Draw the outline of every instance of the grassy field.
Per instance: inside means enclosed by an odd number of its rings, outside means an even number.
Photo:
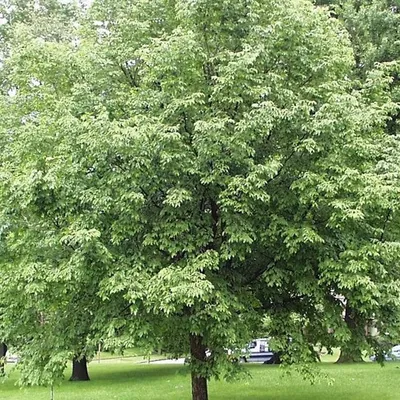
[[[150,353],[145,353],[142,349],[138,348],[132,348],[124,350],[123,354],[114,353],[106,352],[101,352],[100,355],[97,353],[93,359],[93,363],[98,362],[100,357],[101,362],[110,360],[124,362],[136,363],[140,363],[145,362],[151,360],[159,360],[167,358],[165,354]]]
[[[331,387],[324,381],[312,386],[296,375],[284,378],[279,367],[266,365],[246,365],[253,377],[249,380],[232,383],[211,381],[210,386],[210,400],[326,400],[400,400],[400,363],[389,363],[383,368],[373,362],[355,365],[337,365],[323,362],[320,368],[336,381]],[[182,400],[190,399],[190,380],[183,367],[174,365],[140,365],[120,363],[90,364],[91,382],[66,382],[55,388],[55,400]],[[12,373],[8,379],[0,385],[0,400],[49,400],[49,388],[19,388],[15,386],[16,373]]]

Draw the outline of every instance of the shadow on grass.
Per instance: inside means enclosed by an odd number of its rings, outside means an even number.
[[[89,373],[92,381],[107,383],[107,385],[118,385],[122,382],[139,381],[142,383],[153,382],[158,378],[171,378],[175,376],[180,377],[185,376],[189,376],[188,368],[184,366],[168,365],[154,365],[154,364],[134,366],[130,365],[122,365],[110,364],[108,365],[102,365],[100,369],[97,365],[93,368],[89,368]],[[85,382],[69,382],[72,384],[85,384]]]

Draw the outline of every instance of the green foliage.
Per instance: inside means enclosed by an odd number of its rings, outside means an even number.
[[[382,351],[381,343],[394,342],[398,341],[398,325],[399,317],[397,309],[393,304],[397,302],[398,292],[391,289],[398,287],[397,257],[398,223],[397,209],[398,204],[396,192],[398,187],[397,171],[398,157],[397,159],[398,123],[399,112],[398,108],[388,114],[385,131],[389,136],[380,154],[380,159],[376,166],[376,172],[385,177],[383,182],[376,187],[377,182],[375,178],[369,178],[375,183],[370,185],[370,196],[376,200],[377,196],[384,193],[385,199],[381,198],[378,202],[385,207],[374,217],[381,220],[381,228],[376,229],[376,238],[373,243],[357,244],[342,255],[336,275],[342,274],[339,269],[351,271],[353,275],[350,280],[343,281],[341,292],[352,302],[357,302],[360,306],[366,299],[368,304],[363,304],[360,312],[355,312],[355,319],[361,323],[358,332],[348,333],[348,337],[357,336],[350,339],[354,351],[358,349],[361,337],[365,336],[362,325],[371,324],[371,320],[378,316],[374,323],[380,332],[391,333],[386,338],[363,338],[367,348],[372,345],[378,352]],[[334,16],[340,20],[348,30],[355,53],[355,61],[354,76],[363,81],[372,99],[377,87],[369,84],[371,77],[384,73],[390,80],[387,93],[390,101],[398,104],[399,98],[398,78],[400,53],[398,45],[399,41],[399,2],[378,0],[368,1],[349,1],[340,2],[318,2],[329,5]],[[380,310],[370,310],[375,304],[381,304]],[[371,204],[372,210],[377,211],[377,206]],[[382,262],[390,267],[382,267]]]

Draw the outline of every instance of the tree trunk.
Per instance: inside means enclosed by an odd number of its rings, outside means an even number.
[[[344,319],[350,331],[351,336],[350,340],[341,347],[340,355],[336,363],[350,363],[363,362],[362,353],[359,348],[360,344],[365,340],[365,324],[363,319],[358,317],[357,313],[347,302]]]
[[[198,335],[190,334],[190,350],[192,361],[194,361],[194,369],[191,373],[192,387],[192,400],[208,400],[207,378],[203,376],[197,371],[198,365],[206,362],[206,348],[202,341],[202,336]]]
[[[360,350],[349,349],[345,347],[342,347],[340,351],[340,355],[337,361],[335,362],[340,363],[356,363],[363,362],[362,354]]]
[[[75,357],[74,358],[71,365],[73,365],[71,379],[70,377],[70,381],[86,381],[90,380],[87,367],[87,361],[85,356],[81,358]]]
[[[0,376],[4,376],[5,374],[5,367],[4,369],[5,363],[5,359],[7,351],[7,345],[4,343],[0,343]]]

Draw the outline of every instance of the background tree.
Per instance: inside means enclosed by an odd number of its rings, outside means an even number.
[[[7,345],[4,343],[0,343],[0,376],[4,376],[5,372],[4,366],[5,364],[7,352]]]
[[[398,72],[397,62],[400,55],[398,46],[399,34],[399,3],[395,1],[384,1],[380,0],[368,1],[349,1],[344,2],[328,1],[316,2],[320,4],[329,4],[336,18],[340,19],[349,32],[355,55],[354,75],[356,79],[365,81],[368,77],[369,72],[375,68],[376,63],[390,62],[391,66],[388,71],[392,79],[390,85],[390,94],[392,101],[398,103],[399,99]],[[376,342],[384,339],[380,336],[375,338],[367,337],[365,327],[375,313],[362,315],[356,310],[346,310],[346,319],[353,337],[350,342],[359,342],[362,337],[364,342],[368,342],[367,347],[373,346],[380,353]],[[381,209],[380,216],[382,226],[381,233],[377,232],[376,240],[382,242],[397,241],[398,235],[398,224],[396,212],[392,212],[397,206],[397,201],[394,197],[392,201],[386,201],[385,209]],[[396,171],[396,153],[398,146],[395,142],[391,141],[391,145],[382,159],[380,168],[388,181],[388,170]],[[340,361],[362,360],[359,347],[350,345],[347,349],[343,347]],[[398,110],[388,118],[385,131],[394,138],[398,133]],[[386,305],[382,305],[382,311],[385,315],[384,319],[392,322],[400,317],[394,315],[396,309]],[[392,333],[383,340],[389,344],[397,341],[396,329],[392,330],[381,326],[381,332]],[[381,275],[376,276],[378,262],[371,266],[368,279],[375,283],[380,280]],[[353,296],[360,297],[357,293],[361,289],[365,291],[364,285],[346,292],[350,302]],[[389,286],[389,280],[386,276],[383,283]],[[360,262],[360,258],[365,260],[366,256],[362,254],[356,262]],[[393,181],[394,173],[391,177],[392,182],[396,182],[397,178]],[[382,320],[377,325],[385,324]],[[397,276],[397,270],[392,273]],[[392,298],[388,293],[387,298]]]
[[[88,379],[86,361],[94,352],[96,339],[95,313],[101,300],[96,293],[97,283],[94,272],[108,256],[107,252],[96,243],[97,231],[85,229],[90,210],[73,195],[77,187],[58,180],[57,168],[66,168],[68,163],[62,164],[64,157],[70,157],[62,146],[54,148],[52,141],[44,138],[62,131],[68,121],[59,119],[63,112],[63,103],[69,101],[73,84],[77,82],[77,70],[81,74],[84,68],[77,69],[76,47],[79,27],[77,23],[80,10],[67,4],[49,1],[40,3],[40,8],[33,4],[15,5],[12,18],[3,27],[7,40],[4,45],[6,60],[2,67],[3,84],[2,108],[9,117],[3,120],[2,131],[3,156],[2,165],[4,204],[9,204],[1,212],[5,228],[2,233],[3,244],[6,238],[11,245],[2,249],[2,302],[3,317],[0,330],[15,345],[22,360],[19,366],[22,370],[21,380],[26,383],[49,383],[55,377],[61,377],[67,360],[73,359],[72,380]],[[64,144],[74,145],[75,136],[71,135]],[[88,171],[82,171],[81,175],[85,177]],[[32,367],[39,374],[32,374]],[[20,274],[14,274],[18,267]],[[12,167],[19,164],[18,170]],[[59,158],[60,164],[54,163]]]

